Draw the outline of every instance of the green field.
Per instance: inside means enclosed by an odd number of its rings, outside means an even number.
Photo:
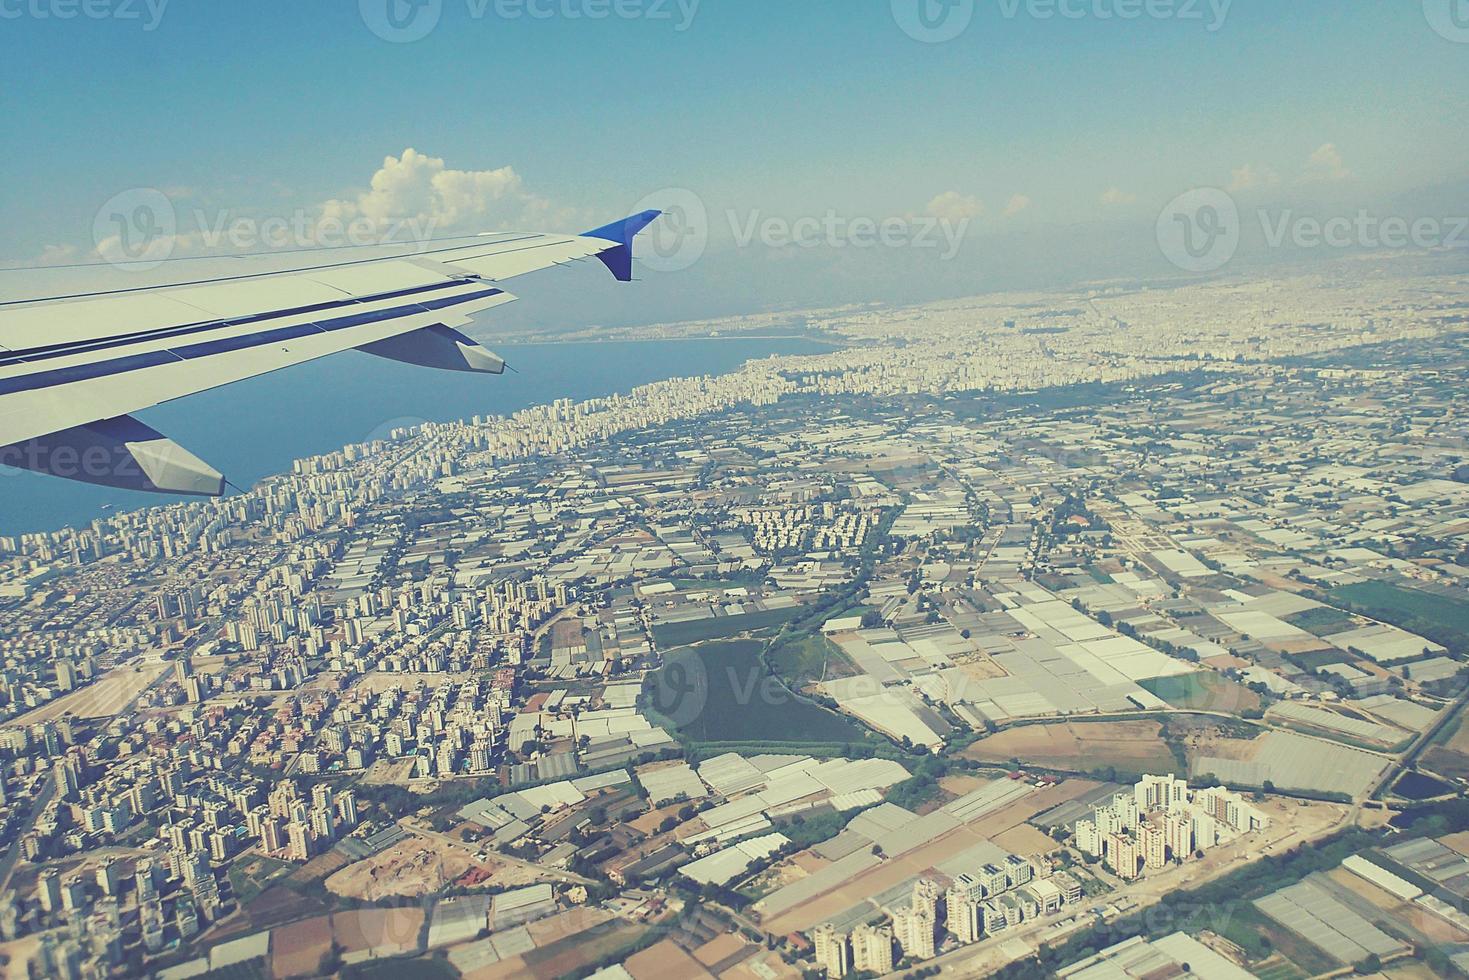
[[[343,980],[454,980],[458,975],[457,971],[445,961],[430,957],[407,958],[398,957],[366,962],[345,967],[341,973]]]
[[[1338,609],[1323,606],[1309,609],[1285,617],[1284,621],[1301,629],[1320,635],[1349,628],[1353,623],[1350,614]]]
[[[1260,707],[1260,698],[1255,692],[1217,673],[1207,671],[1138,681],[1141,687],[1177,708],[1199,710],[1239,712]]]
[[[282,861],[259,855],[238,862],[230,868],[228,875],[237,901],[242,905],[248,904],[276,879],[289,873],[294,866]]]
[[[804,607],[795,606],[787,609],[770,610],[681,622],[660,623],[653,626],[653,638],[660,647],[675,647],[703,641],[725,638],[786,623],[802,614]]]
[[[1457,651],[1469,651],[1469,603],[1417,590],[1401,588],[1379,582],[1365,582],[1336,588],[1329,593],[1330,597],[1364,614],[1418,634]]]
[[[770,653],[768,658],[772,668],[787,684],[798,690],[810,683],[852,676],[860,672],[836,644],[820,634],[808,634],[780,644]]]
[[[841,715],[798,697],[767,669],[760,655],[765,645],[754,639],[713,641],[667,653],[664,665],[645,680],[644,702],[651,712],[672,724],[682,741],[699,743],[716,742],[762,743],[858,743],[871,738],[861,726]]]

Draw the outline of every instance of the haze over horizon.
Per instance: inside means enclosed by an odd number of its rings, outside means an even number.
[[[32,149],[6,162],[4,265],[63,264],[119,258],[112,213],[161,200],[143,233],[164,237],[171,257],[338,243],[331,230],[358,219],[407,238],[526,228],[578,231],[643,206],[672,208],[679,220],[653,231],[674,261],[646,263],[642,276],[678,271],[677,288],[621,290],[588,274],[569,292],[544,275],[496,322],[541,328],[564,321],[626,324],[858,301],[908,303],[1011,288],[1057,288],[1083,281],[1187,277],[1158,247],[1159,219],[1179,196],[1203,187],[1225,190],[1240,211],[1241,244],[1221,275],[1372,250],[1379,236],[1352,230],[1340,244],[1297,246],[1296,221],[1438,222],[1408,244],[1442,249],[1469,243],[1455,216],[1469,214],[1467,47],[1437,28],[1430,4],[1164,3],[1131,18],[1127,2],[937,4],[941,32],[927,34],[904,3],[740,4],[629,0],[615,9],[538,0],[422,0],[394,27],[373,4],[253,4],[248,13],[174,2],[108,18],[33,18],[13,24],[25,37],[2,67],[12,143]]]

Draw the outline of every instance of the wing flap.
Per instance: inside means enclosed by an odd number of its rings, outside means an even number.
[[[173,399],[441,323],[446,315],[415,303],[411,312],[406,306],[359,313],[255,331],[48,369],[0,379],[0,444],[16,443],[106,417],[130,414]],[[453,307],[452,314],[467,315],[513,302],[514,295],[490,288]]]
[[[0,463],[92,484],[153,492],[217,496],[224,491],[224,476],[177,443],[131,416],[121,416],[80,425],[10,446],[0,447]]]

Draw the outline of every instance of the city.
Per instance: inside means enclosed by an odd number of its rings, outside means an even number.
[[[1466,292],[1451,279],[1270,284],[1351,329],[1294,328],[1288,299],[1265,325],[1228,306],[1255,287],[1019,297],[807,318],[837,344],[829,354],[757,359],[729,376],[669,380],[610,398],[413,428],[313,459],[238,496],[106,516],[83,528],[3,538],[5,902],[0,917],[7,953],[43,975],[88,976],[122,968],[178,978],[260,961],[282,977],[418,956],[476,977],[542,974],[768,976],[885,974],[912,968],[1019,969],[1034,956],[1094,950],[1073,977],[1123,958],[1214,964],[1220,976],[1277,975],[1430,955],[1465,963],[1469,929],[1449,880],[1399,859],[1380,829],[1398,810],[1461,796],[1469,765],[1459,734],[1468,653],[1469,475],[1463,460]],[[1132,916],[1313,844],[1345,849],[1344,871],[1279,882],[1227,927],[1187,929],[1096,947]],[[1420,838],[1469,868],[1455,835]],[[1353,938],[1349,953],[1303,919]]]

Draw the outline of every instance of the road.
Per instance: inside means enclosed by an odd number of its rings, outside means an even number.
[[[1414,763],[1420,753],[1432,743],[1433,738],[1464,710],[1469,701],[1469,687],[1466,687],[1449,707],[1442,709],[1433,723],[1418,736],[1404,753],[1388,768],[1383,776],[1367,795],[1365,799],[1376,799],[1386,787],[1390,786],[1397,775]]]

